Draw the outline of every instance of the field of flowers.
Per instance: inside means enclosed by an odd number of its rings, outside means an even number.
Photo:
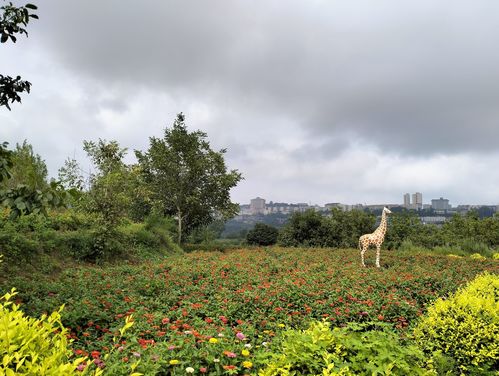
[[[131,369],[146,374],[240,374],[251,373],[264,366],[281,332],[288,328],[306,328],[312,319],[327,320],[334,326],[342,326],[350,322],[381,322],[403,334],[437,297],[448,295],[483,271],[499,273],[499,262],[495,260],[478,260],[445,256],[389,252],[382,252],[382,269],[374,268],[372,252],[368,268],[361,268],[359,253],[355,250],[269,248],[265,249],[246,249],[224,252],[196,252],[166,258],[162,261],[102,267],[88,266],[66,270],[52,280],[34,281],[18,278],[9,279],[1,291],[15,287],[19,290],[18,301],[25,312],[33,316],[56,310],[64,303],[63,322],[70,329],[75,356],[86,355],[95,367],[101,367],[113,374],[129,374]],[[113,340],[126,317],[132,315],[134,325],[122,336]],[[111,356],[104,359],[103,354],[110,352]]]

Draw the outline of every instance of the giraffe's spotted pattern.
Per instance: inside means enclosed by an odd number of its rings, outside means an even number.
[[[364,259],[364,255],[370,245],[374,245],[376,248],[376,266],[380,268],[380,254],[381,244],[383,243],[386,232],[387,226],[387,214],[392,213],[386,206],[383,210],[382,215],[381,222],[377,229],[373,233],[369,234],[362,235],[359,239],[359,249],[361,252],[361,264],[365,267]]]

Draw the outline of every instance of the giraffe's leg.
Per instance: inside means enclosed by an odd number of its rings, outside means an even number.
[[[381,245],[377,245],[376,248],[377,248],[376,253],[376,265],[379,269],[380,265],[380,253]]]
[[[368,247],[368,245],[364,244],[362,244],[361,257],[361,262],[363,267],[366,267],[364,260],[364,255]]]

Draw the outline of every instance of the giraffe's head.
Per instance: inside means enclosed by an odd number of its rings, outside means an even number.
[[[386,207],[384,207],[383,212],[387,214],[391,214],[392,212]]]

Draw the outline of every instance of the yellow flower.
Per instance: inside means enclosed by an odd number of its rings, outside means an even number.
[[[251,361],[244,361],[242,364],[242,365],[244,368],[248,368],[248,369],[252,367],[252,365],[253,365]]]
[[[216,344],[214,343],[218,343],[218,339],[212,337],[212,338],[209,339],[209,343]]]
[[[280,323],[279,325],[278,323],[278,327],[283,328],[285,327],[285,324]]]
[[[172,365],[176,365],[180,363],[180,361],[176,359],[173,359],[169,361],[169,364]]]
[[[241,354],[245,357],[247,357],[251,354],[250,353],[247,349],[243,349],[241,352]]]

